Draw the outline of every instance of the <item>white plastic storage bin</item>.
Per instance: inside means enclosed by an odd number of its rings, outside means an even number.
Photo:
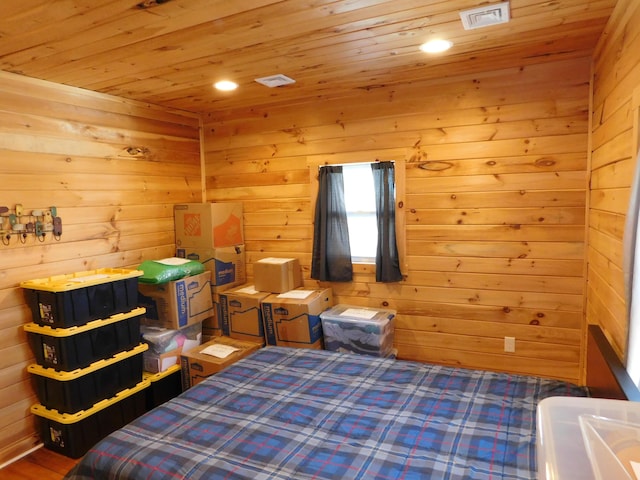
[[[636,478],[632,471],[632,463],[640,464],[640,402],[596,398],[568,397],[551,397],[542,400],[537,407],[537,444],[538,478],[544,480],[630,480]]]
[[[338,304],[320,314],[324,339],[325,350],[364,354],[382,357],[388,357],[393,352],[394,330],[394,322],[396,311]]]

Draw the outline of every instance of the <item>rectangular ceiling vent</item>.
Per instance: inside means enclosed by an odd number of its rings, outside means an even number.
[[[277,74],[271,76],[259,78],[255,79],[255,81],[270,88],[282,86],[294,83],[296,81],[282,74]]]
[[[508,22],[510,18],[509,2],[503,2],[497,4],[481,7],[460,12],[460,16],[465,30],[468,30],[490,26]]]

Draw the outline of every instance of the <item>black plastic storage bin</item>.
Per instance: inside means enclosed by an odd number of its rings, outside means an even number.
[[[28,339],[29,344],[39,365],[58,370],[69,371],[86,367],[99,360],[109,358],[117,353],[135,348],[141,341],[140,328],[141,319],[145,312],[144,308],[139,307],[125,313],[118,313],[106,319],[96,320],[83,325],[66,328],[56,328],[30,323],[24,326]]]
[[[150,410],[181,394],[182,392],[181,365],[177,364],[170,367],[164,371],[159,373],[143,372],[143,379],[150,381],[150,386],[146,391],[146,395],[147,409]]]
[[[58,371],[38,365],[29,365],[27,369],[31,374],[38,399],[46,408],[54,409],[61,413],[73,413],[90,408],[99,401],[113,396],[122,389],[132,388],[143,379],[143,352],[148,349],[148,344],[140,343],[136,348],[119,353],[108,359],[98,361],[85,368],[67,372]]]
[[[39,435],[46,448],[72,458],[78,458],[82,456],[98,442],[111,433],[132,421],[145,412],[146,404],[145,394],[150,382],[145,380],[140,382],[132,388],[121,391],[111,398],[102,400],[89,409],[73,414],[61,413],[53,409],[49,409],[40,404],[33,405],[30,410],[35,416]]]
[[[62,328],[85,324],[93,320],[108,318],[114,314],[130,311],[138,306],[138,277],[144,273],[139,270],[106,268],[21,282],[20,286],[24,289],[26,300],[31,310],[33,319],[36,324]]]

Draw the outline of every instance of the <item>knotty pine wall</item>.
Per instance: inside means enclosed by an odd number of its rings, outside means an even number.
[[[624,359],[628,332],[623,274],[623,237],[629,192],[636,161],[637,128],[640,105],[640,4],[634,0],[619,0],[594,55],[591,186],[589,220],[589,257],[587,319],[589,323],[600,324],[621,358]]]
[[[621,241],[632,162],[632,96],[639,79],[638,8],[632,0],[621,0],[595,56],[594,107],[589,119],[590,59],[584,58],[460,78],[363,91],[341,101],[275,107],[265,111],[233,111],[205,117],[205,174],[207,199],[243,201],[249,265],[263,256],[296,255],[304,262],[306,286],[316,286],[309,276],[314,171],[319,163],[397,159],[405,162],[403,204],[406,222],[406,281],[390,285],[375,284],[370,270],[359,267],[354,284],[332,284],[338,301],[371,306],[387,305],[398,310],[397,346],[401,357],[442,363],[536,374],[579,381],[584,303],[591,323],[601,323],[623,353],[626,333],[620,320],[624,307],[621,295]],[[0,291],[0,417],[0,464],[37,443],[28,409],[35,400],[25,368],[32,360],[22,328],[30,316],[17,285],[21,280],[95,268],[136,266],[142,259],[166,256],[174,251],[172,204],[202,199],[198,143],[198,121],[194,116],[20,77],[0,72],[0,179],[0,205],[23,204],[26,210],[56,205],[64,222],[62,239],[1,246]],[[592,193],[589,197],[589,249],[585,245],[586,174],[591,171]],[[516,354],[503,353],[503,336],[516,336]],[[585,293],[585,259],[589,259],[589,286]],[[587,161],[590,142],[593,146],[592,169]],[[589,121],[593,121],[592,140],[588,139]]]
[[[577,58],[548,64],[502,70],[479,75],[359,91],[338,101],[315,100],[307,104],[275,106],[271,109],[222,112],[204,118],[206,193],[208,201],[243,201],[248,271],[251,280],[251,263],[266,256],[296,256],[302,260],[306,287],[319,285],[309,278],[312,237],[314,179],[318,164],[396,159],[404,162],[405,191],[400,193],[406,220],[406,279],[398,284],[377,284],[371,269],[359,268],[352,284],[331,283],[337,302],[397,309],[396,344],[400,358],[471,367],[510,371],[579,381],[581,375],[585,270],[585,217],[587,184],[590,58]],[[516,353],[504,353],[504,336],[516,337]]]
[[[37,400],[32,389],[26,368],[33,360],[22,325],[32,320],[19,286],[20,281],[107,267],[136,267],[143,259],[167,257],[174,254],[173,203],[202,200],[201,169],[199,143],[199,119],[193,115],[167,111],[125,100],[29,79],[0,71],[0,205],[12,208],[19,202],[26,211],[56,206],[63,221],[63,233],[59,241],[47,237],[43,243],[28,237],[23,245],[14,237],[8,246],[0,244],[0,419],[0,465],[38,443],[29,409]]]

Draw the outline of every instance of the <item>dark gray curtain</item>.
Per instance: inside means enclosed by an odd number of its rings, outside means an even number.
[[[319,171],[319,186],[315,212],[311,278],[323,281],[348,282],[352,280],[353,274],[348,229],[347,216],[345,208],[343,175],[341,166],[322,166]]]
[[[373,174],[376,199],[376,209],[378,233],[378,241],[376,257],[376,282],[394,282],[402,280],[395,230],[395,190],[394,167],[393,162],[378,162],[371,165]]]

